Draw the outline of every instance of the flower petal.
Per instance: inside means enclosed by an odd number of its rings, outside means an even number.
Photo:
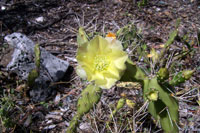
[[[123,48],[120,41],[116,40],[115,38],[109,37],[104,38],[100,36],[96,36],[90,41],[79,46],[77,54],[77,59],[78,63],[80,66],[80,68],[77,67],[77,74],[85,78],[87,75],[87,80],[90,81],[95,81],[95,84],[103,88],[104,88],[108,89],[114,85],[117,80],[119,80],[123,73],[123,72],[126,68],[125,63],[128,58],[127,54],[123,51]]]
[[[118,69],[114,66],[116,65],[111,64],[108,70],[108,74],[109,72],[110,76],[113,75],[115,76],[115,78],[119,79],[120,77],[120,75]],[[108,75],[107,74],[107,76],[108,76]]]
[[[101,88],[107,89],[111,88],[115,83],[117,80],[117,79],[110,78],[106,78],[107,82],[106,84],[100,86],[103,87]]]
[[[106,37],[105,39],[110,43],[110,47],[115,49],[122,50],[123,50],[123,49],[122,45],[120,41],[112,38],[110,37]]]
[[[83,69],[80,65],[76,67],[76,71],[77,75],[81,77],[83,79],[87,79],[87,75],[84,69]]]
[[[115,61],[114,59],[114,63],[117,68],[122,70],[126,69],[126,67],[125,63],[128,58],[128,57],[129,56],[125,55],[121,57],[116,59]]]

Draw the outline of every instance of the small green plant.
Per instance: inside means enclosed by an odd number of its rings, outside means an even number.
[[[2,126],[2,127],[9,128],[13,127],[14,125],[14,123],[10,117],[11,116],[11,112],[13,111],[15,105],[12,98],[10,96],[4,95],[3,96],[0,100],[0,108],[1,106],[0,111],[0,118]]]
[[[40,106],[41,105],[46,108],[48,109],[49,105],[49,103],[44,102],[40,102]]]
[[[176,133],[179,131],[178,126],[179,121],[178,106],[178,102],[175,97],[174,90],[174,86],[181,84],[190,79],[195,70],[186,70],[181,72],[176,75],[170,80],[169,76],[170,74],[169,70],[164,60],[165,60],[164,56],[169,49],[170,46],[174,41],[177,36],[178,28],[171,32],[168,41],[164,45],[161,53],[157,53],[154,48],[152,49],[149,58],[151,58],[152,62],[150,66],[153,68],[158,68],[157,72],[152,71],[150,75],[146,74],[143,70],[130,60],[127,55],[123,50],[121,41],[117,40],[114,34],[110,33],[104,38],[100,36],[95,36],[92,40],[88,40],[88,39],[83,29],[79,30],[78,39],[78,44],[79,46],[77,54],[77,58],[79,65],[77,69],[79,76],[91,82],[91,84],[86,87],[81,94],[80,98],[78,100],[77,110],[77,114],[73,118],[68,128],[67,133],[76,132],[76,128],[83,115],[89,112],[93,107],[100,100],[102,89],[108,89],[115,85],[116,81],[129,82],[136,82],[140,83],[143,89],[143,98],[145,103],[148,107],[148,111],[161,126],[165,133]],[[125,104],[126,98],[124,97],[119,100],[117,106],[112,113],[112,115],[116,114],[118,110],[122,108]],[[126,29],[120,29],[117,33],[118,37],[122,37],[130,39],[128,31],[123,37],[122,31],[127,31],[125,26]],[[131,35],[137,34],[131,31]],[[145,52],[144,56],[147,56]]]
[[[137,3],[139,8],[146,6],[148,2],[148,0],[141,0]]]

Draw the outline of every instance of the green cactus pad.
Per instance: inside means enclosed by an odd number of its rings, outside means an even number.
[[[83,90],[79,99],[78,98],[77,109],[77,113],[73,118],[70,123],[70,125],[67,130],[67,133],[74,133],[76,130],[77,125],[78,127],[79,121],[82,117],[84,114],[88,113],[90,109],[92,109],[95,104],[98,103],[101,97],[102,89],[98,87],[91,84],[89,85]]]
[[[116,109],[118,110],[122,108],[123,107],[125,103],[125,99],[124,98],[120,98],[122,99],[118,99],[120,100],[118,101]]]
[[[150,101],[148,109],[149,111],[155,119],[160,120],[161,124],[162,127],[165,132],[174,133],[178,132],[178,128],[176,123],[178,123],[178,103],[176,99],[171,96],[171,92],[164,86],[159,84],[157,78],[152,78],[154,79],[145,79],[144,82],[144,94],[146,94],[148,93],[151,88],[153,88],[159,92],[159,99],[156,101]],[[144,95],[144,99],[147,100],[149,99]]]
[[[116,107],[113,111],[111,115],[110,116],[111,119],[113,115],[114,116],[117,112],[119,110],[125,105],[125,100],[126,99],[123,98],[119,99],[119,100]]]
[[[125,71],[123,76],[121,77],[121,81],[122,81],[129,82],[127,81],[136,82],[141,82],[139,83],[143,82],[143,81],[146,77],[146,76],[142,70],[138,67],[129,59],[128,60],[126,64],[126,68],[127,67]]]
[[[78,114],[77,115],[76,114],[70,122],[70,125],[67,129],[66,133],[74,133],[76,130],[77,125],[78,127],[78,123],[82,116]]]
[[[39,73],[36,69],[34,69],[29,73],[28,78],[28,82],[27,80],[28,85],[30,88],[33,87],[36,79],[37,77],[38,79]]]
[[[183,72],[183,76],[185,80],[189,80],[194,72],[196,71],[194,70],[184,70]]]
[[[40,50],[39,44],[36,44],[34,48],[35,56],[35,62],[36,68],[31,71],[28,76],[28,80],[27,83],[30,88],[33,87],[35,82],[36,78],[38,78],[40,73],[39,74],[40,62],[40,53],[41,55]]]
[[[170,85],[175,86],[185,82],[185,81],[190,79],[190,78],[194,72],[196,70],[186,70],[182,71],[176,74],[170,82]]]
[[[40,53],[41,55],[39,44],[36,44],[34,48],[35,56],[35,64],[38,71],[40,67]]]
[[[85,32],[83,27],[80,27],[79,30],[77,37],[77,42],[78,46],[80,46],[85,43],[88,42],[88,38],[86,33]]]
[[[92,85],[88,85],[82,92],[80,97],[78,101],[77,108],[77,110],[78,114],[82,114],[81,115],[89,112],[90,109],[94,107],[92,106],[97,103],[100,99],[102,90],[100,89],[102,88]]]

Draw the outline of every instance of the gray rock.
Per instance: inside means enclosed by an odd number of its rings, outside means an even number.
[[[48,87],[51,82],[55,82],[61,79],[64,75],[68,68],[69,64],[68,62],[60,59],[54,56],[42,48],[40,48],[41,52],[40,65],[41,63],[40,71],[40,75],[36,80],[36,82],[37,86],[33,86],[35,87],[30,91],[30,96],[34,98],[35,100],[33,101],[41,101],[45,100],[48,96],[49,93],[51,93],[51,89]],[[36,68],[34,61],[34,49],[35,43],[27,37],[24,35],[20,33],[14,33],[10,35],[8,35],[4,38],[7,43],[12,47],[14,48],[14,52],[13,52],[11,60],[8,64],[6,68],[8,71],[16,73],[22,79],[26,81],[30,71]]]

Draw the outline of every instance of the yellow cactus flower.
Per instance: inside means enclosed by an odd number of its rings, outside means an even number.
[[[77,71],[79,76],[84,78],[86,77],[88,81],[95,81],[95,84],[101,87],[102,88],[108,89],[112,87],[115,83],[117,81],[120,79],[123,73],[126,68],[125,63],[128,58],[128,56],[123,50],[123,48],[120,41],[117,40],[112,38],[113,37],[108,37],[104,38],[100,36],[95,36],[92,40],[81,45],[78,49],[77,55],[77,59],[79,66],[77,67]]]

